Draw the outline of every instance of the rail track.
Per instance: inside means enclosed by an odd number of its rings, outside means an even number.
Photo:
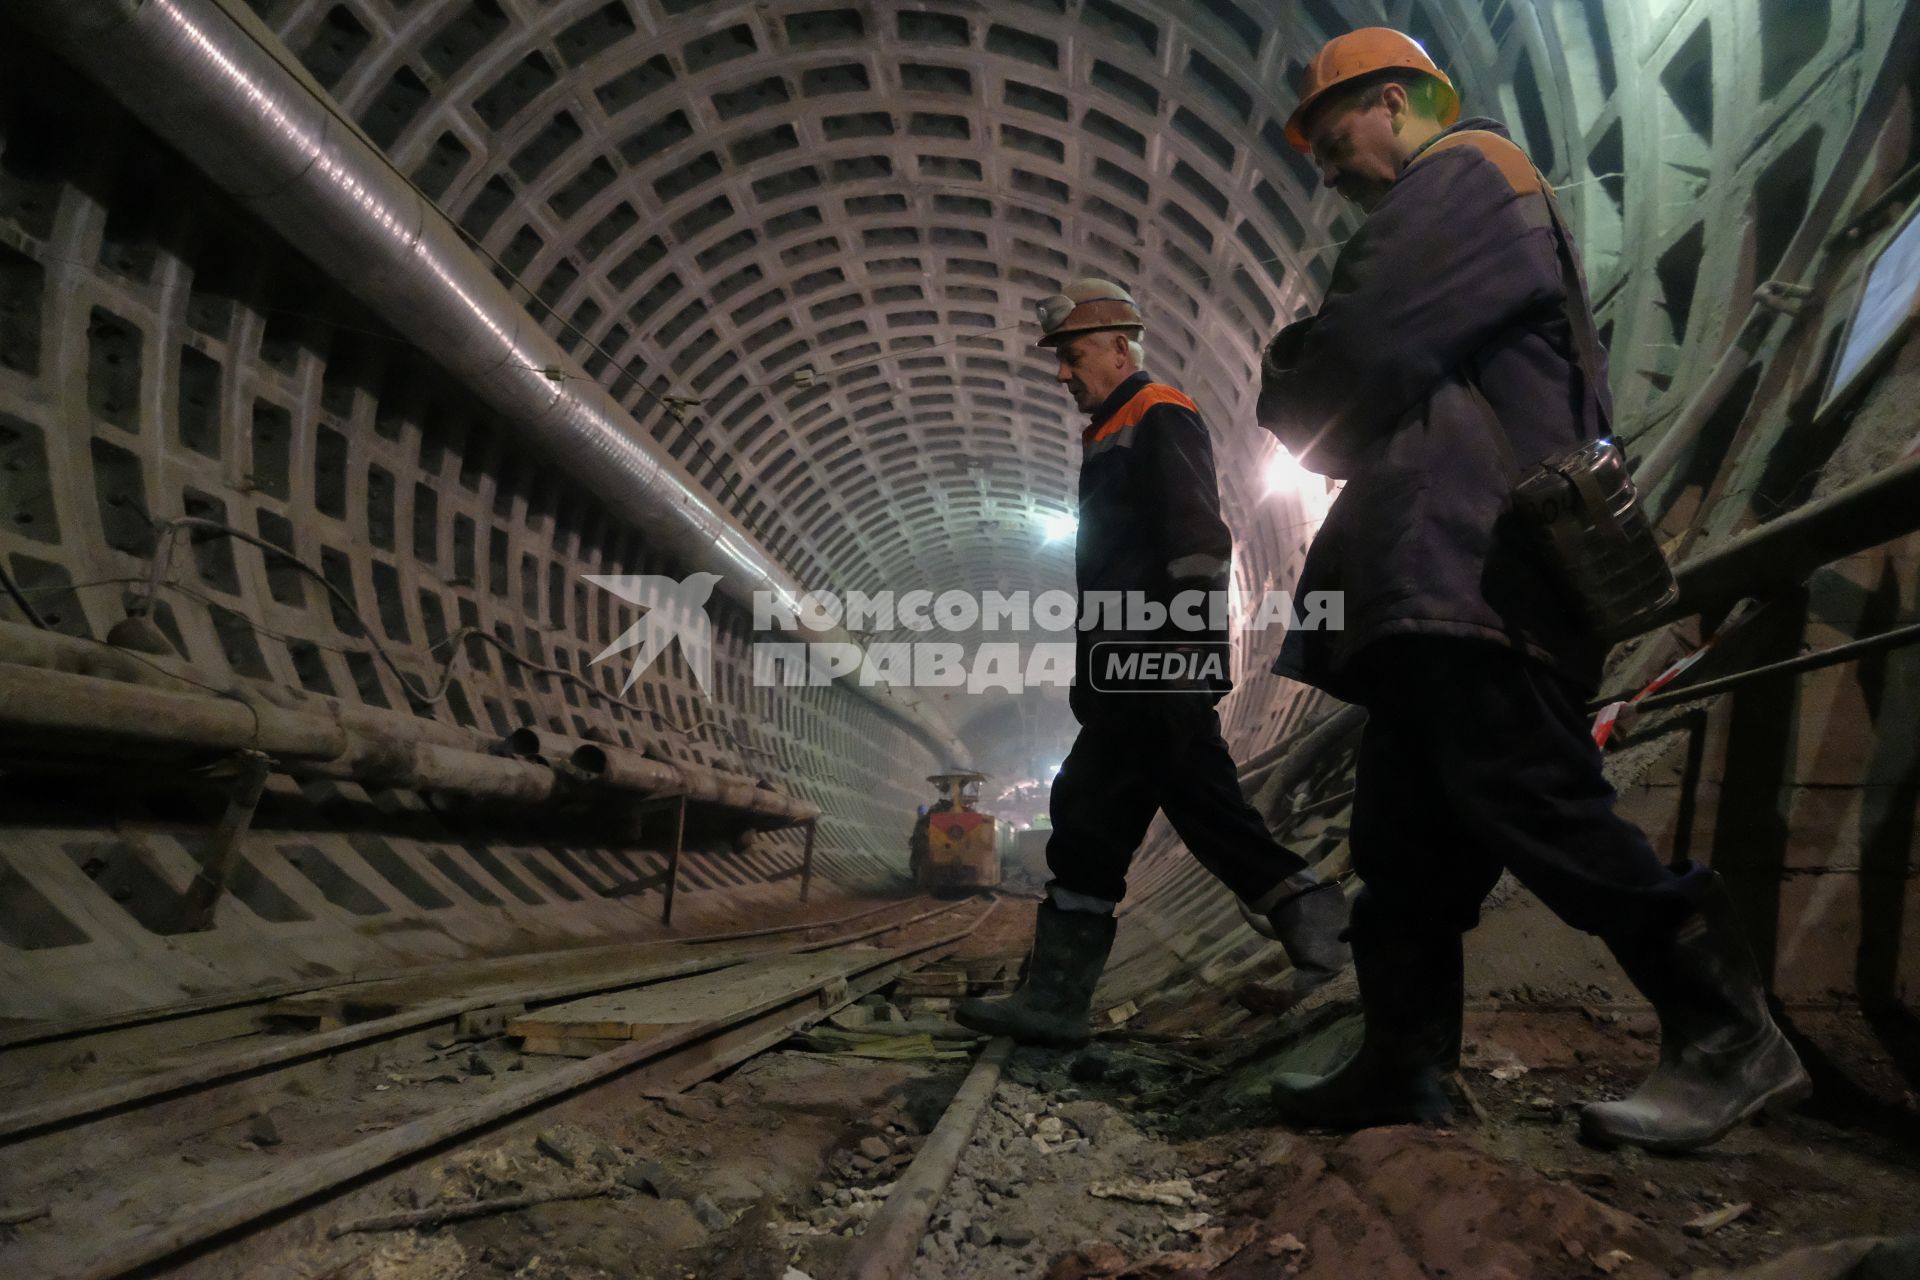
[[[346,1190],[552,1105],[613,1084],[654,1096],[669,1095],[757,1054],[834,1011],[951,951],[991,914],[995,905],[972,900],[933,907],[915,899],[829,920],[659,942],[437,968],[209,1000],[120,1018],[16,1030],[0,1048],[0,1075],[13,1071],[0,1126],[0,1204],[11,1212],[48,1210],[0,1235],[0,1270],[55,1280],[108,1280],[170,1266],[322,1205]],[[525,1054],[511,1072],[462,1074],[449,1061],[483,1052],[456,1038],[462,1019],[510,1008],[529,1016],[587,997],[639,993],[656,1004],[688,990],[689,1017],[634,1030],[634,1038],[578,1059]],[[393,1011],[323,1030],[277,1034],[263,1027],[266,1012],[289,999]],[[116,1062],[108,1055],[136,1032],[150,1045],[159,1036],[205,1041],[184,1061]],[[254,1139],[234,1143],[231,1133],[251,1122]],[[535,970],[565,964],[565,976],[534,976]]]
[[[492,969],[523,967],[555,960],[575,961],[603,955],[631,954],[636,948],[657,945],[652,941],[639,943],[618,943],[557,951],[370,972],[357,972],[323,978],[252,986],[243,991],[224,992],[173,1004],[91,1017],[42,1021],[0,1028],[0,1064],[10,1060],[12,1050],[69,1042],[117,1031],[265,1005],[279,998],[395,980],[484,973]],[[698,935],[665,940],[691,946],[834,928],[901,908],[902,903],[891,902],[843,916],[746,930]]]

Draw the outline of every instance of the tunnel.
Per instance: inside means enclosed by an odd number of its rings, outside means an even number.
[[[16,1276],[599,1277],[1882,1276],[1919,1263],[1920,953],[1914,856],[1920,808],[1920,346],[1920,8],[1885,0],[18,0],[0,12],[0,1153],[0,1261]],[[1556,195],[1607,357],[1613,428],[1679,597],[1613,645],[1590,707],[1619,807],[1670,865],[1717,871],[1813,1097],[1693,1159],[1593,1149],[1573,1132],[1580,1101],[1625,1092],[1656,1059],[1657,1019],[1603,945],[1504,876],[1469,934],[1457,1126],[1303,1135],[1264,1109],[1276,1071],[1328,1071],[1361,1042],[1351,975],[1280,1011],[1247,997],[1290,966],[1161,816],[1133,855],[1085,1050],[986,1047],[950,1020],[954,1001],[1015,989],[1048,878],[1049,795],[1079,731],[1058,653],[1074,644],[1083,421],[1034,310],[1078,281],[1113,282],[1139,304],[1145,364],[1207,427],[1236,606],[1292,592],[1341,490],[1260,427],[1263,360],[1276,333],[1317,313],[1368,221],[1285,136],[1323,44],[1371,26],[1405,32],[1449,75],[1468,116],[1499,120]],[[1218,719],[1243,792],[1274,836],[1354,897],[1353,808],[1365,712],[1271,670],[1283,630],[1240,614]],[[989,869],[960,885],[927,874],[929,826],[955,807],[985,813]]]

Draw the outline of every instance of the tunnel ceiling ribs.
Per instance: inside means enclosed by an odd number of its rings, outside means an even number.
[[[1788,114],[1842,63],[1853,0],[1758,4],[1758,42],[1735,47],[1725,6],[1692,2],[1257,0],[1008,0],[988,5],[677,0],[249,0],[346,111],[520,282],[544,325],[807,584],[860,590],[1066,585],[1069,545],[1043,541],[1037,517],[1072,507],[1075,416],[1031,342],[1030,300],[1081,274],[1110,276],[1140,291],[1150,307],[1151,367],[1193,391],[1221,435],[1224,496],[1240,530],[1255,522],[1265,444],[1249,425],[1256,344],[1319,295],[1356,220],[1280,137],[1306,59],[1329,34],[1380,21],[1411,31],[1456,75],[1470,110],[1502,117],[1566,194],[1589,265],[1627,433],[1660,420],[1690,343],[1709,341],[1721,285],[1754,267],[1744,245],[1704,243],[1710,216],[1754,222],[1762,258],[1789,233],[1837,129]],[[1742,160],[1714,141],[1715,108],[1810,140],[1762,181],[1786,198],[1761,200],[1751,180],[1713,181]],[[1287,578],[1300,549],[1286,536],[1255,554],[1252,581]],[[701,400],[691,424],[661,406],[662,395]],[[1657,262],[1630,261],[1625,245],[1653,243]],[[1819,116],[1845,111],[1849,94],[1828,94]]]
[[[500,738],[523,726],[756,777],[822,808],[830,837],[823,870],[884,880],[895,851],[897,814],[910,811],[934,756],[840,686],[772,691],[751,680],[748,619],[739,607],[716,608],[713,697],[703,694],[677,647],[623,689],[624,665],[592,659],[636,620],[634,608],[586,585],[581,573],[680,573],[673,560],[581,487],[527,455],[510,428],[213,191],[205,179],[47,58],[32,62],[23,42],[4,53],[9,91],[0,102],[0,534],[0,555],[45,622],[67,635],[101,637],[126,614],[153,561],[157,520],[183,513],[248,530],[315,567],[337,596],[254,547],[218,538],[183,537],[169,562],[153,620],[178,651],[206,667],[303,693],[413,712],[446,726]],[[797,837],[780,835],[721,874],[722,885],[791,874]],[[254,845],[253,860],[285,869],[311,847],[350,858],[337,831]],[[447,640],[460,627],[479,627],[532,662],[578,676],[576,681],[530,671],[473,638],[454,651]],[[369,651],[377,640],[419,687],[438,685],[443,663],[454,663],[441,702],[421,703]],[[45,945],[23,888],[26,915],[0,910],[0,947]],[[441,893],[467,910],[491,900],[442,885]],[[118,861],[85,854],[83,870],[111,878]],[[522,901],[545,906],[578,898],[577,886]],[[68,852],[35,838],[60,866]],[[90,139],[84,155],[66,144],[76,134]],[[89,941],[77,926],[59,946]]]
[[[1080,274],[1105,274],[1142,288],[1154,303],[1153,366],[1193,387],[1243,384],[1257,339],[1324,282],[1329,254],[1300,253],[1345,233],[1309,195],[1313,173],[1279,141],[1280,108],[1259,87],[1291,74],[1320,31],[1297,13],[1281,23],[1230,0],[1191,6],[1177,19],[1113,1],[1009,4],[970,13],[890,6],[566,3],[540,9],[472,0],[398,7],[356,2],[266,9],[282,35],[352,116],[528,289],[551,330],[619,393],[643,423],[811,582],[869,590],[1065,581],[1066,545],[1042,546],[1036,515],[1070,509],[1075,461],[1070,407],[1031,347],[1030,301]],[[698,439],[647,392],[700,398]],[[1309,5],[1330,28],[1342,11]]]
[[[1112,275],[1143,292],[1153,320],[1151,365],[1195,393],[1217,430],[1223,490],[1247,586],[1286,584],[1312,524],[1299,510],[1259,508],[1265,438],[1248,430],[1257,340],[1316,298],[1356,215],[1313,189],[1314,172],[1278,136],[1304,58],[1330,32],[1381,20],[1409,29],[1455,72],[1471,108],[1503,116],[1560,182],[1580,228],[1627,435],[1658,421],[1715,335],[1713,319],[1784,241],[1832,150],[1850,95],[1811,93],[1850,64],[1854,4],[1760,5],[1758,45],[1734,45],[1722,9],[1699,0],[1647,8],[1589,0],[1479,3],[1199,0],[1172,11],[1122,0],[1017,0],[949,12],[935,5],[589,0],[250,0],[309,71],[378,144],[521,282],[547,328],[806,583],[864,590],[1065,585],[1069,544],[1042,542],[1034,516],[1072,506],[1075,416],[1028,341],[1031,298],[1082,272]],[[1751,247],[1703,231],[1721,217],[1753,228]],[[701,399],[689,425],[656,397]]]
[[[806,4],[256,1],[288,46],[408,172],[537,293],[549,326],[806,581],[861,588],[1063,584],[1067,545],[1041,546],[1029,516],[1070,504],[1074,417],[1020,330],[1034,295],[1086,270],[1141,288],[1156,318],[1153,365],[1194,392],[1212,418],[1243,585],[1287,585],[1312,527],[1260,484],[1266,441],[1248,425],[1256,339],[1313,299],[1355,218],[1321,195],[1273,133],[1299,61],[1328,31],[1383,19],[1415,32],[1458,74],[1471,107],[1507,118],[1566,187],[1612,354],[1625,431],[1651,438],[1721,353],[1732,312],[1779,263],[1827,176],[1878,59],[1895,0],[1763,0],[1747,10],[1698,0],[1358,4],[1340,0],[1194,0],[1175,9],[1123,0],[998,0],[989,7]],[[556,666],[581,672],[633,614],[579,582],[580,572],[671,572],[658,550],[524,450],[514,434],[256,227],[239,228],[205,180],[132,124],[54,131],[44,174],[7,117],[0,168],[0,549],[36,605],[63,631],[103,636],[148,568],[153,515],[222,516],[300,554],[342,586],[415,673],[436,672],[450,630],[474,622]],[[929,762],[839,689],[763,690],[747,677],[749,629],[736,611],[719,619],[718,694],[708,705],[676,658],[647,672],[631,714],[473,646],[436,720],[483,733],[529,724],[757,773],[827,812],[837,878],[884,880]],[[404,708],[407,697],[319,588],[243,546],[198,541],[185,549],[157,620],[195,660],[296,689]],[[1241,692],[1222,707],[1228,739],[1249,756],[1310,719],[1312,704],[1243,653]],[[1767,467],[1787,415],[1736,437],[1741,396],[1707,451],[1733,493],[1801,483]],[[254,856],[314,912],[339,883],[302,860],[309,845],[348,867],[359,854],[330,830]],[[0,944],[59,950],[88,940],[23,890],[0,916]],[[129,854],[38,839],[40,864],[116,881]],[[719,886],[789,874],[797,854],[777,846],[713,873]],[[85,90],[18,74],[0,100],[59,107]],[[648,389],[706,400],[692,432],[646,397]],[[1142,865],[1183,895],[1197,893],[1163,843]],[[63,76],[29,45],[0,45],[9,67]],[[1016,718],[988,705],[967,722],[989,737]],[[688,736],[664,731],[651,711],[715,723]],[[793,373],[854,365],[806,387]],[[605,664],[589,677],[611,695],[619,675]]]

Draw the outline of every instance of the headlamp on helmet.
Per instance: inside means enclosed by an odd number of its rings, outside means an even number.
[[[1052,347],[1077,334],[1108,330],[1132,330],[1136,333],[1144,328],[1144,320],[1138,305],[1126,290],[1107,280],[1088,279],[1072,282],[1063,292],[1041,299],[1035,304],[1037,317],[1042,333],[1039,346]]]

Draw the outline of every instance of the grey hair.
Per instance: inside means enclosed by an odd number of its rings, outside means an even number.
[[[1136,366],[1144,367],[1145,363],[1144,345],[1139,338],[1129,338],[1127,342],[1127,352],[1130,359]]]

